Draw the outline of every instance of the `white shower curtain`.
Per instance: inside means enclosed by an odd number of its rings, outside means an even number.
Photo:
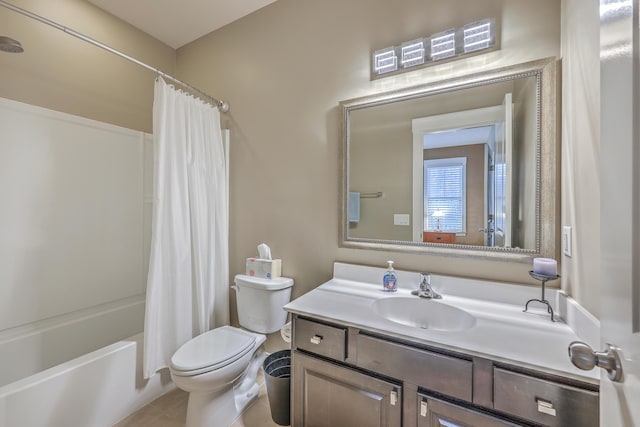
[[[150,261],[147,285],[144,337],[144,378],[151,378],[158,370],[169,366],[170,358],[178,347],[193,337],[229,321],[228,296],[228,243],[227,176],[224,144],[221,132],[219,110],[168,85],[160,78],[156,78],[153,113],[154,165],[154,199]]]

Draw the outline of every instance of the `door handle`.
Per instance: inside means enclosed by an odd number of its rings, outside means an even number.
[[[582,370],[590,370],[597,366],[606,370],[608,374],[609,379],[614,382],[623,382],[623,372],[621,360],[621,353],[619,348],[608,344],[604,352],[596,352],[585,342],[575,341],[569,344],[568,351],[570,359],[573,365]]]

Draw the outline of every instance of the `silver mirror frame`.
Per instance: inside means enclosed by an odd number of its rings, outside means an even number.
[[[559,194],[560,183],[559,174],[559,109],[557,104],[559,87],[557,76],[558,61],[554,58],[544,59],[430,83],[343,101],[339,103],[341,119],[341,189],[339,245],[346,248],[393,251],[444,256],[470,257],[494,260],[528,262],[535,257],[557,258],[557,241],[559,234],[560,203]],[[465,245],[386,240],[348,237],[347,203],[349,188],[349,115],[351,111],[383,104],[433,95],[500,82],[513,79],[533,76],[537,78],[537,112],[538,134],[536,140],[536,245],[536,249],[502,248]]]

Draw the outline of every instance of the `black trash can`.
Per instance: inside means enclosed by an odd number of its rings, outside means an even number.
[[[286,426],[290,425],[290,387],[291,365],[291,350],[282,350],[273,353],[266,358],[263,364],[263,368],[265,373],[265,381],[271,414],[273,421],[279,425]]]

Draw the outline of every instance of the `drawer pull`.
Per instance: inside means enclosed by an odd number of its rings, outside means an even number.
[[[393,390],[390,394],[390,404],[391,406],[395,406],[397,402],[398,399],[398,395],[397,391]]]
[[[536,399],[538,412],[553,416],[556,416],[556,410],[553,406],[553,403],[551,402],[540,399]]]
[[[310,338],[310,342],[313,344],[319,345],[321,342],[323,338],[322,336],[318,335],[314,335],[314,336]]]
[[[427,416],[428,408],[427,402],[425,401],[421,401],[420,406],[420,416],[425,417]]]

